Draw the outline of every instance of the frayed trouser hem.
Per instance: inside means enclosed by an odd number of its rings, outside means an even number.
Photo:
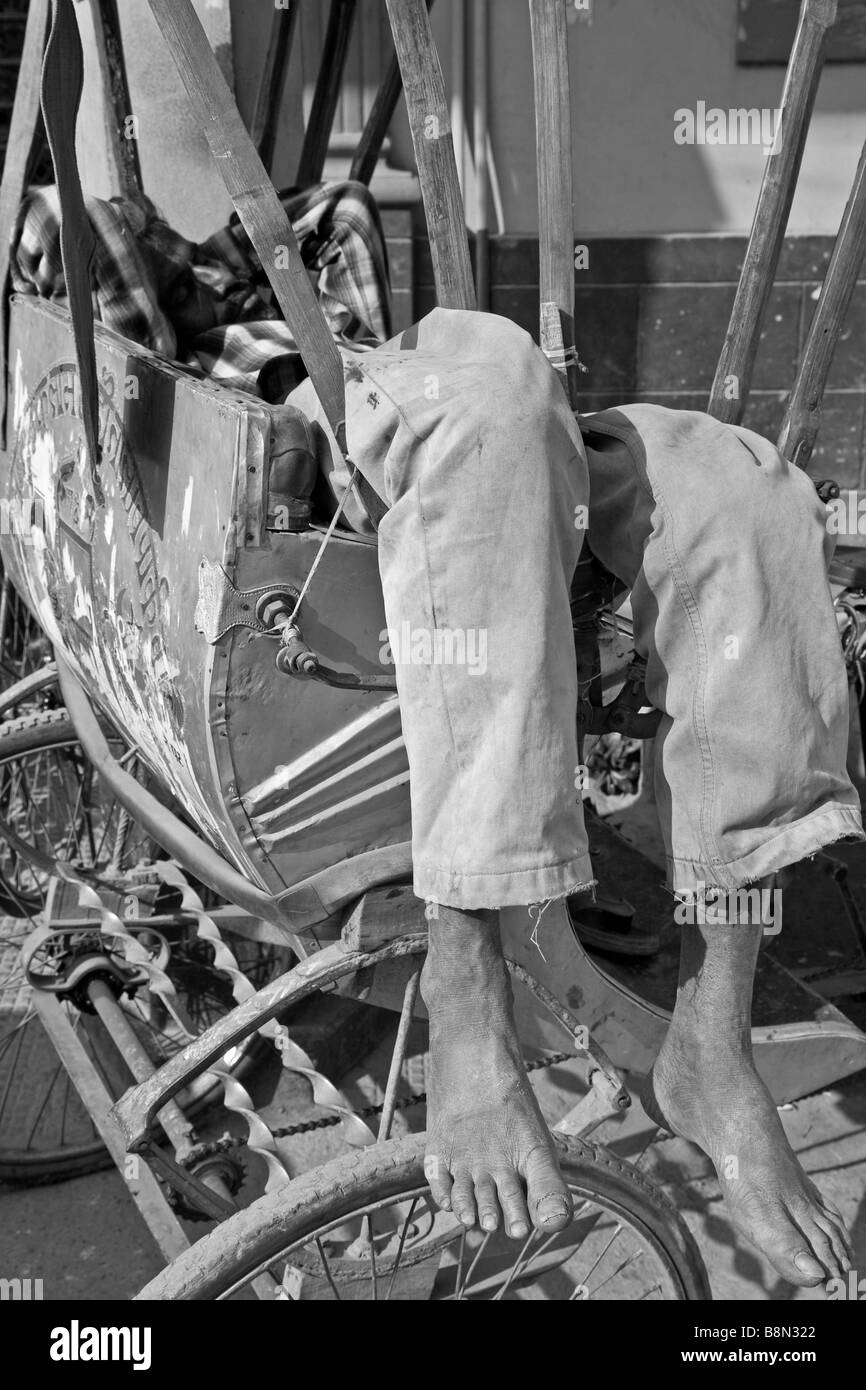
[[[414,893],[420,898],[459,910],[491,910],[542,904],[594,888],[596,884],[589,855],[585,854],[563,864],[534,869],[492,874],[446,871],[414,863]]]
[[[714,864],[667,857],[667,883],[674,896],[681,901],[691,903],[702,902],[709,894],[712,899],[720,892],[741,888],[817,853],[831,844],[841,840],[866,840],[860,812],[850,805],[836,804],[817,811],[771,834],[764,844],[737,860]]]

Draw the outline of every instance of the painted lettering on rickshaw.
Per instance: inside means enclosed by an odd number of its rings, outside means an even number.
[[[138,582],[142,617],[149,627],[156,626],[159,616],[160,587],[156,555],[139,479],[125,444],[122,424],[112,400],[116,387],[113,376],[104,373],[99,398],[99,440],[101,447],[100,471],[111,469],[117,481],[119,497],[133,549],[133,563]],[[37,387],[29,404],[30,421],[39,429],[50,430],[54,423],[64,418],[82,419],[79,378],[75,366],[64,364],[52,369]]]

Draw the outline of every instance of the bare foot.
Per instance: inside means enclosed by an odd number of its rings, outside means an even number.
[[[718,1038],[699,1043],[693,1036],[680,1037],[671,1028],[648,1080],[642,1102],[650,1117],[670,1131],[697,1144],[713,1162],[732,1222],[740,1233],[768,1258],[780,1275],[794,1285],[813,1287],[832,1277],[841,1277],[850,1266],[852,1254],[841,1216],[827,1202],[802,1169],[787,1140],[773,1100],[756,1071],[747,1050],[720,1044]]]
[[[500,945],[498,924],[494,913],[465,913],[439,906],[438,917],[430,921],[430,946],[422,977],[422,992],[430,1018],[430,1079],[428,1087],[428,1132],[425,1170],[435,1202],[444,1210],[452,1210],[464,1227],[495,1231],[502,1221],[509,1237],[527,1237],[531,1224],[549,1233],[565,1228],[572,1215],[572,1200],[559,1172],[555,1149],[524,1068],[513,1017],[511,988]]]

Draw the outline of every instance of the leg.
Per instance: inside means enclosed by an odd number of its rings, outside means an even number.
[[[655,791],[673,891],[700,894],[708,887],[735,889],[813,854],[840,837],[863,839],[859,802],[846,769],[849,692],[825,567],[831,550],[825,511],[808,477],[783,459],[771,443],[748,430],[723,425],[702,414],[640,404],[586,418],[591,492],[589,543],[599,559],[631,588],[636,648],[647,659],[647,695],[663,715],[655,745]]]
[[[525,1071],[513,1016],[510,984],[501,948],[495,912],[464,913],[441,906],[430,921],[430,941],[421,987],[429,1015],[431,1071],[428,1098],[428,1137],[425,1169],[434,1199],[469,1228],[478,1224],[486,1231],[496,1230],[502,1216],[507,1234],[515,1239],[527,1236],[531,1223],[548,1232],[565,1227],[571,1215],[571,1198],[560,1176],[554,1148]]]
[[[847,684],[826,577],[826,517],[809,480],[760,437],[695,414],[638,405],[588,420],[592,498],[589,541],[601,560],[631,585],[637,647],[648,658],[647,695],[664,714],[656,750],[656,788],[673,892],[700,901],[709,888],[736,890],[843,837],[863,838],[857,797],[846,772]],[[683,928],[681,978],[675,1014],[648,1091],[648,1109],[667,1127],[699,1144],[713,1161],[734,1222],[791,1282],[808,1286],[837,1271],[847,1256],[842,1227],[805,1176],[787,1142],[774,1106],[751,1062],[750,1006],[761,926],[714,909],[712,926]]]
[[[415,348],[388,348],[354,356],[346,384],[349,453],[390,506],[378,533],[379,561],[388,627],[384,633],[394,665],[411,780],[414,887],[419,897],[464,911],[539,903],[590,886],[592,874],[579,794],[575,787],[577,686],[568,591],[583,539],[574,522],[576,508],[587,503],[588,481],[580,436],[554,371],[526,333],[495,316],[437,310],[414,329]]]
[[[645,1109],[660,1125],[698,1145],[713,1161],[732,1220],[740,1233],[766,1255],[781,1276],[796,1285],[811,1286],[841,1275],[850,1265],[851,1251],[840,1217],[827,1204],[802,1169],[788,1143],[774,1103],[754,1067],[751,1045],[751,998],[761,925],[683,926],[679,990],[672,1022],[643,1096]]]
[[[379,530],[379,560],[411,777],[415,892],[431,903],[430,948],[421,986],[431,1017],[432,1084],[429,1105],[429,1171],[434,1197],[453,1206],[463,1221],[490,1229],[503,1218],[513,1235],[527,1231],[530,1218],[549,1229],[566,1223],[571,1208],[550,1141],[522,1063],[495,909],[565,896],[592,879],[576,779],[575,672],[568,589],[582,543],[574,509],[587,501],[587,479],[580,437],[554,372],[526,333],[490,316],[436,311],[396,347],[358,356],[346,378],[350,453],[391,506]]]

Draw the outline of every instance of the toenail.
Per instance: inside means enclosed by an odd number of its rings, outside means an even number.
[[[474,1224],[474,1216],[467,1212],[458,1213],[458,1219],[460,1223],[470,1229]]]
[[[488,1216],[483,1219],[482,1224],[484,1230],[489,1231],[494,1231],[496,1228],[496,1222],[495,1218]]]
[[[547,1224],[568,1215],[569,1211],[568,1203],[559,1196],[551,1195],[540,1200],[536,1209],[542,1224]]]
[[[806,1251],[800,1251],[794,1258],[794,1263],[800,1272],[810,1277],[814,1277],[823,1278],[825,1272],[823,1267],[813,1255]]]
[[[512,1225],[510,1229],[510,1236],[513,1238],[524,1238],[528,1233],[528,1228],[520,1222],[519,1224]]]

